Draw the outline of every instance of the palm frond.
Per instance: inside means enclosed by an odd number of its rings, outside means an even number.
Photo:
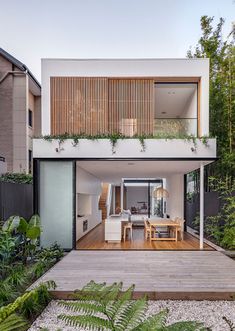
[[[139,325],[135,328],[134,327],[133,331],[154,331],[165,330],[165,325],[168,312],[168,310],[166,309],[159,312],[159,313],[149,317],[146,319]]]
[[[169,331],[207,331],[208,329],[209,328],[205,328],[202,323],[195,321],[181,321],[183,322],[178,322],[165,327],[164,330]]]
[[[97,302],[83,302],[85,301],[76,302],[60,301],[59,304],[73,311],[74,312],[80,312],[84,314],[91,315],[100,313],[104,313],[105,310],[104,309],[102,305]]]
[[[81,315],[75,316],[70,316],[63,314],[59,315],[58,318],[62,320],[67,324],[71,326],[82,328],[89,328],[89,330],[92,330],[97,331],[95,330],[102,331],[113,330],[113,328],[112,324],[109,320],[94,316],[85,316]]]
[[[7,317],[4,321],[0,323],[0,330],[3,331],[24,331],[28,329],[29,328],[29,324],[28,321],[21,316],[16,314],[11,314],[11,315]]]

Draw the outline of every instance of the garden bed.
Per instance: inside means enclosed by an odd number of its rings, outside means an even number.
[[[178,321],[195,320],[205,323],[205,327],[211,327],[211,331],[229,331],[230,329],[227,323],[224,321],[223,316],[234,323],[235,323],[235,301],[174,301],[168,300],[166,301],[149,301],[149,307],[146,316],[156,313],[166,308],[169,309],[169,313],[167,321],[169,323],[173,323]],[[48,329],[50,331],[56,331],[59,329],[65,331],[85,330],[84,329],[68,326],[62,321],[56,318],[58,315],[64,313],[68,313],[67,308],[60,306],[58,301],[53,300],[42,313],[34,322],[28,331],[38,331],[44,328]],[[73,312],[73,316],[79,313]]]

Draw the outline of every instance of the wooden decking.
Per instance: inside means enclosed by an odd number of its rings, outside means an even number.
[[[110,251],[106,250],[100,251],[88,251],[72,251],[36,282],[33,286],[45,280],[54,280],[57,285],[57,289],[53,294],[59,298],[66,298],[74,289],[79,289],[92,279],[97,282],[106,282],[109,284],[118,281],[122,281],[125,288],[135,283],[135,296],[146,294],[152,299],[206,299],[211,300],[218,299],[225,299],[229,300],[235,292],[235,262],[228,257],[217,251],[122,251]]]
[[[153,241],[151,242],[144,239],[144,227],[135,227],[133,230],[133,240],[119,243],[109,243],[105,242],[104,237],[104,222],[92,230],[86,235],[77,242],[77,249],[91,249],[96,250],[100,249],[123,250],[160,250],[199,250],[199,240],[188,233],[185,233],[184,240],[176,242],[172,241]],[[204,244],[204,250],[213,250],[213,248],[206,244]]]

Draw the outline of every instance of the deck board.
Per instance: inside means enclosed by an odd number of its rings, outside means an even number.
[[[231,259],[218,251],[122,251],[72,251],[59,262],[34,284],[34,286],[42,281],[49,280],[54,280],[57,285],[56,293],[58,297],[62,297],[83,286],[92,279],[97,282],[106,282],[109,284],[113,282],[120,281],[124,283],[125,288],[132,284],[136,285],[135,290],[136,294],[141,294],[146,293],[153,299],[186,299],[230,299],[235,292],[235,262]]]

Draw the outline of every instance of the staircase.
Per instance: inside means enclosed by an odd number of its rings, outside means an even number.
[[[99,208],[102,212],[102,220],[106,219],[107,217],[107,211],[106,204],[108,191],[109,185],[109,183],[103,183],[102,186],[102,191],[99,202]]]

